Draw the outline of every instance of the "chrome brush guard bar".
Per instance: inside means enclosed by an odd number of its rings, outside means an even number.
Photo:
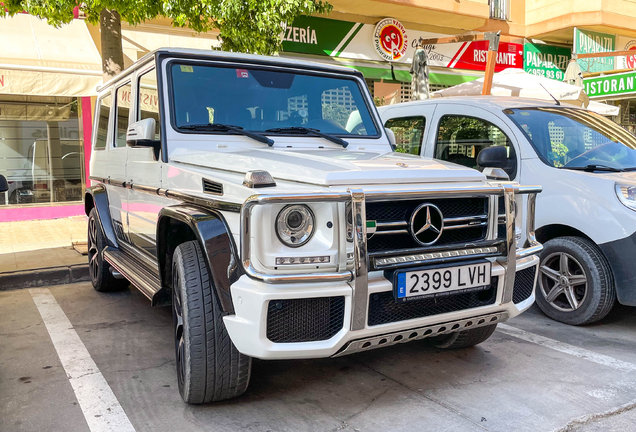
[[[248,198],[241,209],[241,263],[246,274],[251,278],[270,284],[308,283],[325,282],[347,282],[353,287],[353,293],[351,330],[359,330],[365,327],[368,297],[368,284],[367,277],[369,266],[367,243],[365,206],[366,201],[388,201],[422,199],[489,197],[489,205],[488,238],[496,235],[499,217],[498,212],[498,198],[504,195],[506,234],[505,246],[502,256],[497,259],[506,269],[503,303],[512,301],[516,260],[538,253],[542,250],[542,245],[535,240],[534,227],[536,194],[541,192],[541,186],[521,186],[514,184],[487,184],[479,187],[449,186],[392,192],[352,189],[342,192],[330,192],[305,194],[255,195]],[[317,273],[275,274],[265,273],[256,269],[251,260],[251,250],[250,246],[252,210],[256,205],[314,203],[327,202],[350,203],[352,208],[354,257],[353,270]],[[515,198],[516,194],[528,194],[528,206],[526,228],[526,241],[523,248],[516,250],[515,227]],[[338,236],[346,235],[341,228]]]

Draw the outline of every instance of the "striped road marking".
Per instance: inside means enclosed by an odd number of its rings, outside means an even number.
[[[499,324],[497,328],[498,331],[507,335],[570,355],[580,358],[605,366],[626,372],[631,372],[636,371],[636,365],[631,363],[625,362],[612,357],[597,353],[552,339],[535,334],[504,324]]]
[[[48,288],[29,290],[48,331],[59,358],[64,368],[91,432],[134,432],[135,430],[111,389],[65,314]]]

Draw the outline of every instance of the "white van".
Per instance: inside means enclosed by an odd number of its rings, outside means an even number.
[[[636,249],[636,137],[602,116],[573,106],[520,98],[482,96],[444,98],[411,102],[379,108],[383,124],[395,133],[397,140],[396,151],[440,159],[474,168],[499,166],[506,172],[510,179],[523,184],[541,184],[544,191],[537,197],[536,230],[537,240],[545,245],[541,258],[541,271],[537,287],[537,303],[545,314],[556,320],[573,325],[587,324],[601,319],[609,312],[616,300],[623,305],[636,305],[636,269],[633,265]]]

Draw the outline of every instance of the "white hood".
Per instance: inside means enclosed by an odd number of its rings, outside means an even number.
[[[177,153],[172,155],[171,161],[201,167],[243,173],[252,170],[267,170],[275,179],[301,182],[324,186],[339,186],[381,184],[428,183],[453,182],[483,182],[486,178],[479,171],[443,161],[396,153],[388,153],[380,154],[376,152],[333,150],[329,149],[319,150],[291,150],[274,148],[222,153],[215,152]]]

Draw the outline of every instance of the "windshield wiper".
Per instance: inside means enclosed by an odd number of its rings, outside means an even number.
[[[242,127],[232,125],[216,123],[210,123],[206,124],[201,124],[187,125],[179,127],[179,129],[191,130],[196,131],[208,131],[231,132],[248,137],[255,140],[269,145],[270,147],[274,145],[274,141],[271,139],[260,134],[255,133],[244,130]]]
[[[324,133],[320,132],[320,130],[312,128],[298,127],[286,127],[282,128],[274,128],[268,129],[264,132],[279,133],[295,133],[311,135],[318,137],[321,137],[331,142],[341,145],[345,148],[348,146],[348,142],[338,137]]]
[[[583,167],[561,167],[562,169],[579,170],[589,172],[599,171],[614,172],[624,172],[625,170],[604,165],[600,164],[589,164]]]

